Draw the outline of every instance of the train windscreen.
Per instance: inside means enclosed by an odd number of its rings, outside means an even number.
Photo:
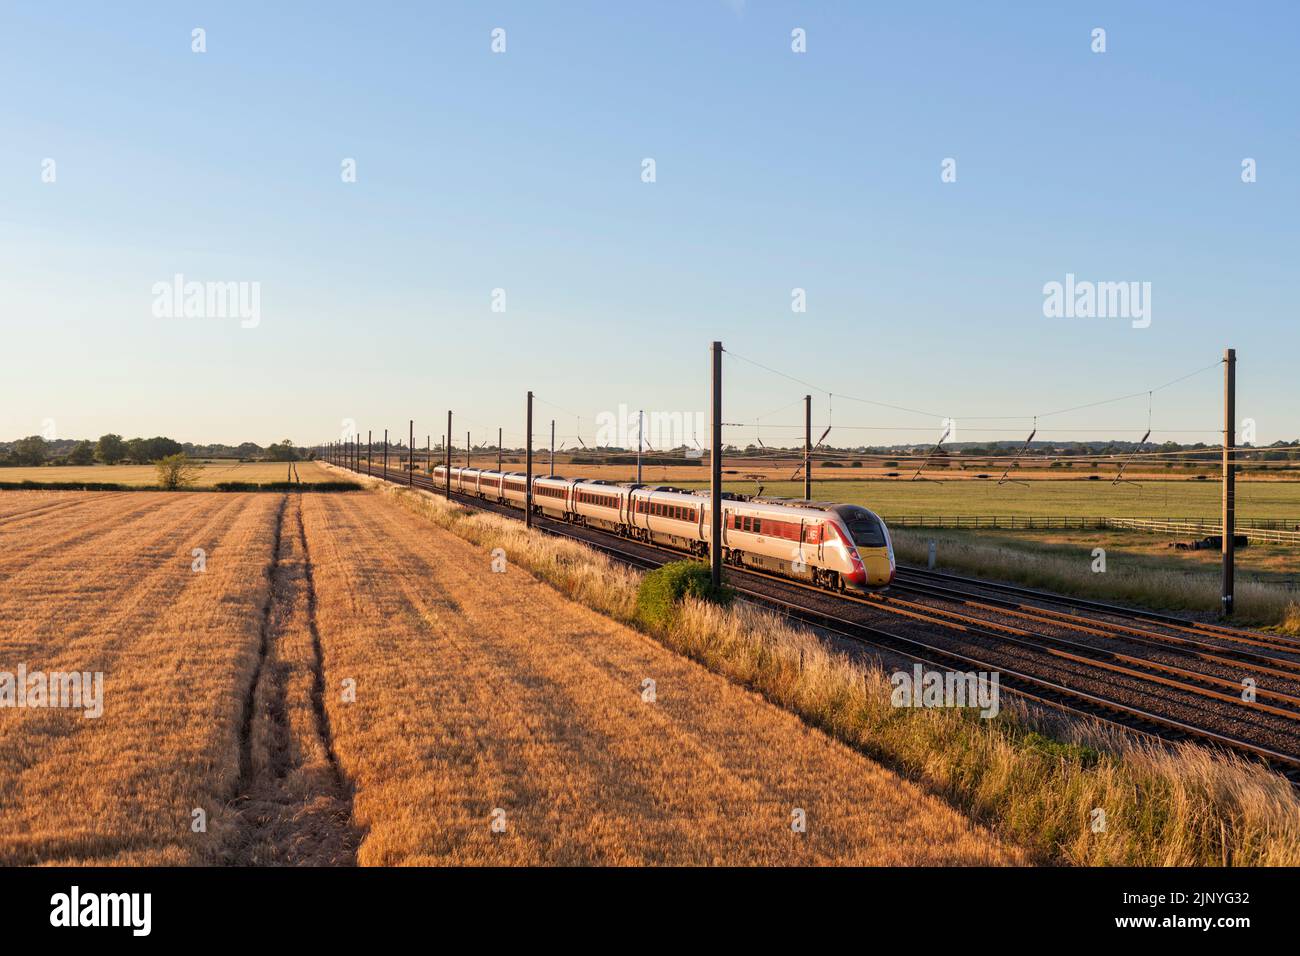
[[[855,545],[862,547],[884,547],[886,543],[884,532],[880,522],[874,515],[865,512],[854,516],[846,522]]]

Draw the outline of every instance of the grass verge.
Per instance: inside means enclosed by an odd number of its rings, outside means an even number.
[[[665,624],[649,625],[636,614],[640,575],[577,543],[526,531],[520,522],[449,503],[428,493],[385,487],[410,511],[486,549],[504,548],[510,560],[577,601],[646,632],[664,644],[795,713],[811,725],[910,776],[1045,863],[1156,866],[1300,864],[1300,801],[1284,778],[1230,755],[1217,755],[1191,744],[1165,748],[1098,724],[1049,725],[1017,705],[1004,706],[996,719],[984,720],[963,709],[898,709],[891,705],[888,672],[827,648],[811,631],[793,627],[774,614],[745,605],[718,606],[685,595]],[[1105,830],[1093,833],[1097,808],[1105,812]]]

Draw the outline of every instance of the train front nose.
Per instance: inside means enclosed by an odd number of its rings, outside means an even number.
[[[887,586],[892,582],[895,570],[894,563],[886,548],[860,549],[860,554],[865,572],[865,583],[868,588],[882,588]]]

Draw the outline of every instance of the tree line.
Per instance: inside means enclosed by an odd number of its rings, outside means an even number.
[[[294,445],[289,438],[266,447],[247,442],[237,446],[183,444],[166,437],[124,439],[121,435],[110,433],[101,436],[98,440],[52,441],[36,434],[8,443],[0,443],[0,467],[27,467],[49,465],[85,466],[101,463],[106,465],[129,464],[150,464],[175,455],[185,455],[190,458],[209,457],[232,457],[251,460],[291,461],[307,459],[310,455],[307,449]]]

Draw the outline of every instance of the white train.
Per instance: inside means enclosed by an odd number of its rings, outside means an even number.
[[[724,494],[722,544],[724,562],[801,579],[831,590],[873,591],[885,588],[893,581],[896,565],[888,527],[873,511],[854,505]],[[701,556],[708,555],[711,532],[710,496],[707,491],[694,492],[672,487],[536,476],[533,480],[533,511],[579,525],[601,528],[630,539],[667,546]],[[526,477],[524,473],[451,467],[451,490],[523,508],[526,500]],[[438,488],[446,486],[446,466],[433,468],[433,483]]]

